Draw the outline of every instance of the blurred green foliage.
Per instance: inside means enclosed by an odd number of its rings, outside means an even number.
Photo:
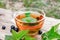
[[[45,11],[46,15],[46,16],[50,17],[54,17],[55,18],[60,19],[60,0],[22,0],[21,2],[25,3],[24,4],[23,3],[24,7],[30,7],[42,9]],[[0,0],[0,8],[5,8],[5,3],[1,1],[5,1],[4,0]],[[19,1],[17,0],[11,0],[14,2]]]
[[[60,2],[60,0],[55,0],[56,2]]]
[[[4,4],[3,0],[0,0],[0,8],[5,8],[5,2]]]
[[[22,0],[24,4],[25,7],[31,7],[31,4],[37,0]]]
[[[50,17],[54,17],[55,18],[60,19],[60,11],[58,7],[54,8],[52,8],[46,12],[47,14],[46,15]],[[57,10],[57,8],[58,8],[58,9]]]
[[[23,0],[24,6],[26,7],[30,7],[42,9],[46,12],[46,16],[50,17],[54,17],[55,18],[60,19],[60,11],[59,13],[60,9],[60,5],[58,4],[60,4],[60,0]]]

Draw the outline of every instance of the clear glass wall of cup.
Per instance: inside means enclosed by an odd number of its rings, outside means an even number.
[[[45,18],[45,14],[42,10],[35,8],[24,8],[19,11],[20,12],[15,13],[15,17],[14,15],[15,19],[15,22],[17,26],[19,29],[20,30],[29,30],[29,33],[28,34],[32,36],[34,36],[38,34],[38,32],[43,26]],[[26,23],[20,20],[23,18],[25,18],[25,14],[26,12],[30,12],[30,16],[38,20],[36,21],[38,22]]]

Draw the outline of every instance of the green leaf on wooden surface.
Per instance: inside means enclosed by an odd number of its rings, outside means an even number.
[[[29,30],[23,30],[19,32],[17,32],[13,30],[12,31],[12,35],[9,35],[5,36],[5,40],[19,40],[23,38],[25,38],[25,40],[29,39],[30,40],[36,40],[28,35],[27,37],[27,32],[28,34]]]
[[[31,37],[27,35],[23,37],[25,37],[25,40],[36,40],[36,39]]]
[[[56,32],[58,27],[59,27],[60,24],[58,24],[54,26],[51,28],[52,29],[47,32],[42,34],[42,36],[43,38],[41,39],[46,40],[51,40],[57,38],[55,39],[59,39],[60,37],[60,35]]]
[[[14,40],[17,40],[17,35],[18,35],[16,31],[12,30],[12,38],[13,36]]]
[[[26,34],[30,31],[28,30],[23,30],[17,33],[19,34],[17,36],[18,40],[22,38],[26,35],[28,35]]]

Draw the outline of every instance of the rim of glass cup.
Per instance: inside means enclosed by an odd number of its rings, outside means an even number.
[[[34,9],[35,12],[35,10],[43,14],[43,18],[40,20],[36,22],[31,22],[31,23],[37,23],[45,19],[45,12],[44,11],[37,8],[22,8],[17,12],[18,13],[19,11],[33,11],[32,9]],[[20,20],[15,17],[16,20],[23,23],[27,23],[27,22],[24,22]],[[27,10],[26,9],[27,9]],[[29,9],[29,10],[28,10]],[[25,12],[24,12],[25,13]],[[18,15],[17,16],[18,16]]]

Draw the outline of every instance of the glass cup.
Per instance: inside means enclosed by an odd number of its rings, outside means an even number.
[[[14,18],[15,16],[15,22],[17,26],[19,29],[20,30],[29,30],[29,33],[28,34],[32,36],[34,36],[38,34],[38,32],[43,26],[45,18],[45,14],[42,10],[35,8],[25,8],[21,9],[16,13],[15,14]],[[30,12],[30,16],[38,20],[36,21],[38,22],[34,22],[28,23],[24,22],[20,19],[27,17],[25,15],[26,12]]]

